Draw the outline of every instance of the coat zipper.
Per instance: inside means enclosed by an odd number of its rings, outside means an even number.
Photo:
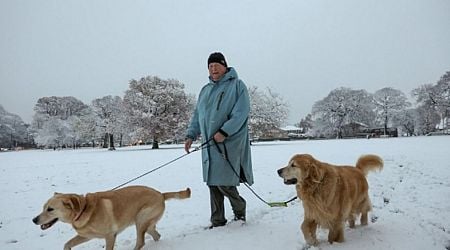
[[[222,91],[219,97],[219,98],[216,110],[218,111],[222,100],[223,99],[224,91]]]

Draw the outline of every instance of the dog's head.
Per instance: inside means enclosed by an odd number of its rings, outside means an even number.
[[[308,154],[297,154],[292,157],[289,162],[287,166],[282,168],[277,171],[279,176],[284,179],[284,184],[289,185],[296,184],[300,182],[304,182],[306,180],[310,180],[313,182],[320,182],[323,176],[323,174],[318,163],[318,161]]]
[[[36,225],[40,225],[41,229],[44,230],[48,229],[58,221],[66,222],[67,223],[71,223],[75,220],[77,220],[87,205],[84,197],[80,195],[74,194],[67,194],[55,193],[45,204],[41,213],[32,220]]]

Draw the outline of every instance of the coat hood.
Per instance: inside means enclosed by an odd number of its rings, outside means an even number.
[[[222,78],[217,81],[216,82],[212,80],[210,76],[207,78],[209,78],[209,82],[210,84],[214,84],[224,82],[230,80],[239,78],[238,77],[238,75],[236,71],[233,67],[229,67],[228,66],[227,71]]]

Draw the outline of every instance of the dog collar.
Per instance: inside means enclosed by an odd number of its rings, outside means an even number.
[[[74,220],[74,221],[78,221],[83,213],[84,213],[87,208],[87,204],[86,203],[82,209],[78,215],[77,213],[77,215]]]

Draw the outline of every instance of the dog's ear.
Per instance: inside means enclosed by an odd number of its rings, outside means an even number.
[[[314,160],[310,162],[309,174],[312,182],[316,183],[320,183],[322,180],[324,175],[324,171],[322,167],[321,169],[320,163]]]
[[[86,203],[86,199],[84,196],[76,195],[71,198],[73,203],[75,204],[76,208],[75,210],[76,212],[75,220],[78,220],[85,209],[87,204]]]
[[[305,181],[310,183],[311,185],[315,183],[319,183],[321,181],[324,174],[319,162],[310,155],[303,155],[302,160],[300,165],[304,174],[302,177]]]
[[[63,205],[67,208],[72,210],[75,214],[75,219],[78,219],[85,208],[86,204],[86,200],[85,197],[78,195],[70,195],[70,196],[64,199],[63,201]]]
[[[62,202],[65,208],[72,210],[76,209],[75,208],[75,205],[72,200],[71,196],[67,196],[62,199]]]

